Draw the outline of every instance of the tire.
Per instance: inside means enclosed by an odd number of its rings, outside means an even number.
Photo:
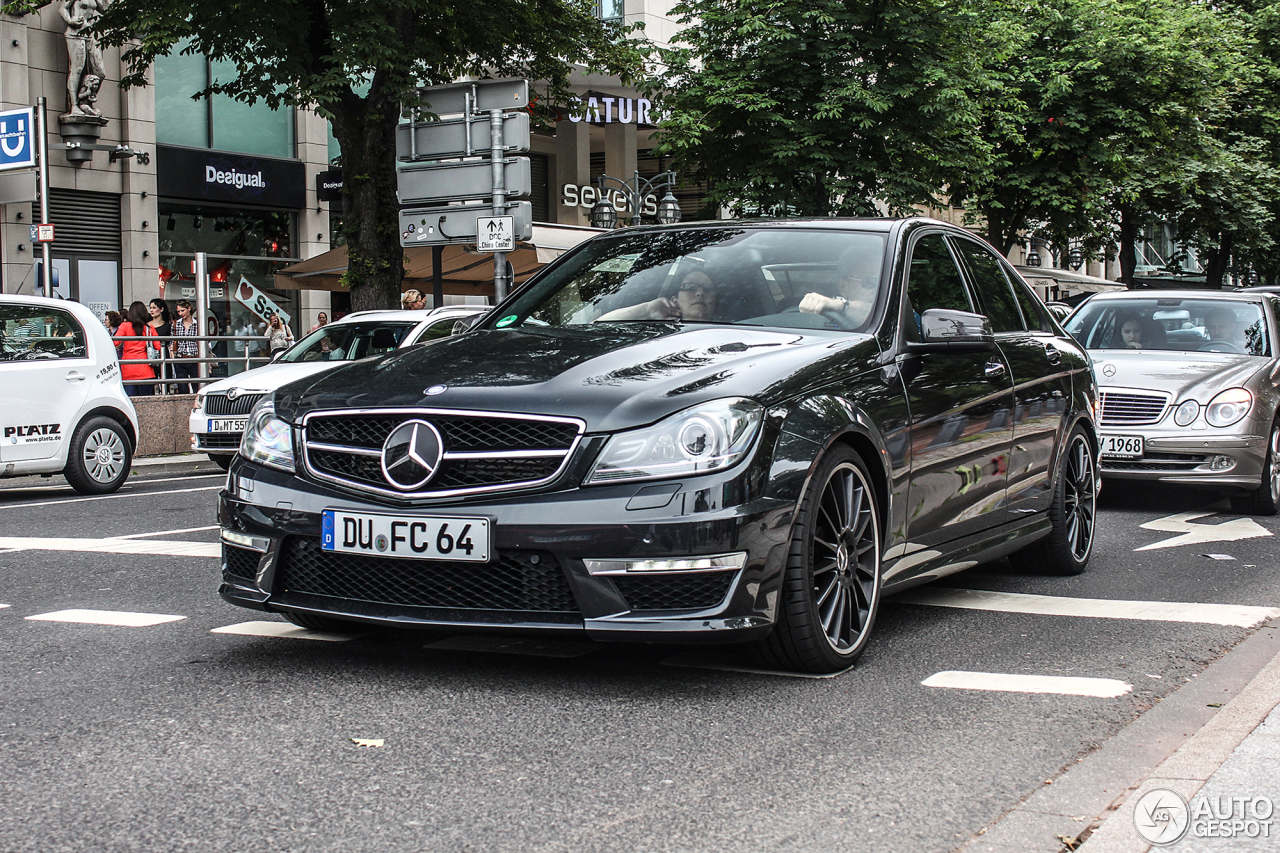
[[[231,463],[234,457],[233,455],[218,455],[208,454],[208,458],[224,472],[228,471]]]
[[[772,668],[821,673],[845,670],[861,656],[871,634],[880,601],[882,547],[879,503],[865,463],[853,450],[842,446],[833,449],[821,462],[797,510],[779,597],[778,616],[772,633],[755,645],[756,660]]]
[[[1271,428],[1263,469],[1263,483],[1258,489],[1245,495],[1232,497],[1230,502],[1233,512],[1250,515],[1275,516],[1280,509],[1280,417],[1277,417]]]
[[[339,633],[351,632],[355,627],[355,623],[345,620],[308,613],[288,611],[280,613],[286,620],[298,626],[309,630]]]
[[[1014,566],[1055,575],[1067,576],[1081,574],[1087,566],[1094,540],[1098,486],[1097,458],[1092,445],[1084,431],[1077,426],[1069,435],[1066,449],[1062,457],[1049,514],[1051,529],[1049,535],[1009,557]]]
[[[69,484],[77,493],[95,495],[113,493],[124,483],[130,472],[132,450],[127,433],[117,421],[104,416],[97,416],[82,422],[73,433],[66,465],[63,472]]]

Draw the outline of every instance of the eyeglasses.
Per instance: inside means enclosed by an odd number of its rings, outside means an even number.
[[[714,285],[683,285],[677,290],[680,292],[694,293],[699,292],[705,295],[715,296],[718,292],[718,288]]]

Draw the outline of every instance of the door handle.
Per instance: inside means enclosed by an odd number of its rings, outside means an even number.
[[[1057,348],[1050,344],[1046,343],[1044,346],[1048,360],[1050,364],[1056,365],[1061,363],[1061,353]]]
[[[70,382],[77,382],[85,380],[87,377],[83,374],[75,370],[71,370],[66,375],[66,380]]]
[[[986,364],[984,370],[984,376],[987,381],[992,382],[1000,381],[1004,379],[1007,373],[1005,365],[999,361],[991,361]]]

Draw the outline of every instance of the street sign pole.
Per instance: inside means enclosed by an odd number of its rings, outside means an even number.
[[[493,109],[489,111],[490,125],[491,158],[493,181],[492,212],[495,217],[506,213],[505,171],[503,136],[503,110]],[[495,302],[500,302],[506,297],[511,283],[505,252],[494,252],[494,263]]]
[[[39,167],[40,224],[47,225],[49,221],[49,174],[46,123],[46,97],[38,97],[35,126]],[[53,298],[50,243],[42,240],[42,283],[46,297]]]

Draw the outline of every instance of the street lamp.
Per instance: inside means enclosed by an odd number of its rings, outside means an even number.
[[[631,224],[639,224],[644,198],[657,187],[665,185],[667,192],[658,205],[657,218],[661,224],[674,224],[680,221],[681,215],[679,204],[672,192],[676,177],[673,171],[664,172],[646,180],[642,180],[637,170],[630,183],[604,174],[598,178],[600,199],[592,208],[591,219],[593,227],[608,229],[616,227],[618,219],[617,211],[606,192],[606,184],[610,184],[625,196],[631,212]]]

